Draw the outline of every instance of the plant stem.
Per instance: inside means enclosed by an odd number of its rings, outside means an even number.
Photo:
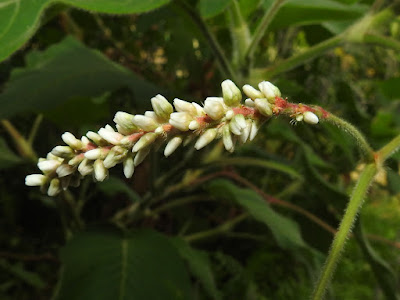
[[[242,221],[248,217],[248,213],[244,213],[232,219],[213,229],[200,232],[189,235],[184,237],[185,240],[189,242],[198,241],[198,240],[208,238],[213,236],[222,234],[229,231],[238,223]]]
[[[319,300],[323,299],[326,290],[334,272],[338,261],[343,250],[345,242],[348,238],[356,218],[358,212],[362,204],[368,189],[377,171],[377,167],[374,162],[367,165],[361,174],[351,196],[346,210],[334,239],[329,253],[321,274],[313,293],[312,300]]]
[[[19,132],[13,125],[12,123],[7,120],[3,119],[5,120],[1,120],[1,122],[3,126],[9,134],[13,140],[16,146],[18,152],[22,157],[27,158],[36,163],[37,159],[37,156],[35,152],[31,146],[28,142]]]
[[[233,44],[233,51],[236,51],[233,56],[236,64],[240,70],[243,65],[245,54],[248,47],[250,43],[251,38],[249,29],[243,17],[237,0],[233,0],[231,4],[229,9],[231,24],[230,28]]]
[[[268,10],[264,15],[262,19],[256,29],[253,35],[251,42],[246,51],[245,57],[248,61],[252,60],[255,51],[262,37],[263,37],[267,30],[271,22],[282,5],[285,1],[286,0],[275,0],[273,4],[270,6]]]
[[[367,162],[371,162],[374,161],[374,152],[373,150],[366,140],[362,133],[355,127],[351,124],[344,120],[332,114],[329,114],[324,120],[331,123],[335,125],[352,136],[356,141],[364,157]]]
[[[377,158],[380,163],[382,163],[393,154],[400,149],[400,135],[398,135],[391,141],[383,147],[378,151],[377,152]]]
[[[364,40],[365,42],[374,44],[389,48],[391,48],[395,50],[400,51],[400,42],[397,40],[390,37],[383,36],[378,34],[369,33],[364,36]]]
[[[199,28],[208,42],[222,69],[222,71],[227,78],[231,78],[233,81],[237,81],[236,75],[232,68],[223,51],[217,40],[207,26],[203,20],[192,7],[183,1],[177,0],[176,2],[182,9],[184,11],[190,16],[192,20]]]
[[[28,140],[28,144],[32,146],[34,140],[37,134],[37,132],[41,123],[43,119],[43,114],[38,114],[32,126],[32,128],[29,135]]]

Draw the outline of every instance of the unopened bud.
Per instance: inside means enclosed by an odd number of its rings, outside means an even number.
[[[108,169],[113,167],[123,159],[126,155],[128,151],[127,149],[119,146],[114,146],[110,151],[103,162],[105,167],[108,168]]]
[[[194,102],[192,102],[192,105],[195,107],[196,111],[196,116],[203,116],[205,113],[203,109],[203,107],[202,107],[198,104]]]
[[[60,180],[56,178],[55,178],[51,180],[48,190],[47,194],[49,195],[47,196],[53,197],[51,196],[56,196],[61,190],[60,184]]]
[[[137,152],[144,148],[148,146],[155,141],[158,136],[156,133],[150,132],[151,133],[147,133],[141,137],[132,149],[132,152]]]
[[[109,151],[109,149],[105,148],[97,148],[90,150],[84,153],[85,158],[92,160],[103,159],[105,158]]]
[[[256,121],[252,121],[250,133],[249,140],[252,141],[254,139],[258,132],[259,128],[258,123]]]
[[[193,122],[193,118],[189,113],[185,112],[175,112],[170,115],[169,123],[174,127],[182,131],[186,131],[189,130],[189,125],[192,120]]]
[[[128,134],[133,132],[137,130],[137,126],[133,123],[133,115],[125,112],[119,111],[115,114],[113,121],[117,124],[117,130],[120,132],[124,134]]]
[[[148,147],[142,149],[137,152],[135,157],[134,160],[134,166],[138,166],[146,157],[149,153],[150,151],[150,147]]]
[[[132,157],[133,156],[128,156],[123,162],[123,171],[126,178],[131,178],[134,172],[134,161]]]
[[[250,98],[254,100],[254,99],[259,98],[263,98],[264,96],[261,92],[253,87],[253,86],[247,84],[243,86],[243,92]]]
[[[191,130],[195,130],[199,128],[200,126],[200,124],[195,120],[194,120],[190,122],[189,125],[189,129]]]
[[[303,114],[304,118],[304,122],[308,123],[309,124],[317,124],[319,121],[319,119],[317,115],[310,111],[307,111]]]
[[[99,135],[105,140],[109,143],[113,144],[114,145],[118,145],[120,141],[124,136],[117,132],[108,130],[104,128],[101,128],[98,132]]]
[[[135,115],[133,118],[133,123],[137,126],[141,128],[145,131],[151,131],[157,128],[159,125],[154,119],[141,115]]]
[[[74,155],[74,152],[72,148],[68,146],[57,146],[50,152],[54,155],[63,158],[69,158]]]
[[[248,99],[245,100],[245,105],[249,107],[253,107],[251,108],[255,107],[255,104],[253,100],[248,98]]]
[[[250,135],[251,130],[252,122],[251,120],[246,120],[247,125],[243,130],[241,135],[240,136],[241,142],[244,143],[247,141]]]
[[[82,149],[83,145],[82,141],[76,138],[73,134],[69,132],[66,132],[61,136],[63,140],[67,145],[76,150],[78,150]]]
[[[63,177],[67,176],[71,174],[75,171],[75,168],[70,166],[70,165],[65,164],[61,164],[56,170],[58,177]]]
[[[210,97],[206,99],[204,105],[204,110],[206,114],[214,120],[218,120],[222,118],[225,114],[225,111],[223,105],[213,97]]]
[[[47,173],[55,171],[61,163],[60,161],[56,160],[40,160],[37,165],[38,167],[42,172]]]
[[[233,153],[234,147],[233,141],[231,133],[229,126],[230,125],[225,125],[223,129],[222,137],[223,139],[223,143],[226,150]]]
[[[27,176],[26,175],[25,181],[25,185],[30,186],[40,186],[46,183],[47,179],[48,178],[44,175],[40,174],[32,174]]]
[[[96,144],[99,145],[105,142],[100,135],[92,131],[88,131],[86,134],[86,136]]]
[[[224,80],[221,84],[224,102],[227,106],[233,107],[239,105],[241,101],[242,97],[242,95],[240,89],[230,80]]]
[[[277,96],[281,96],[281,93],[279,89],[274,85],[268,81],[264,81],[258,84],[260,90],[269,101],[273,101]]]
[[[94,176],[97,181],[102,182],[108,175],[108,169],[106,168],[105,167],[102,160],[100,159],[99,159],[95,161],[93,166],[94,172]]]
[[[181,137],[178,136],[171,139],[166,146],[164,151],[164,155],[167,157],[173,153],[181,144],[183,140]]]
[[[172,105],[168,102],[166,98],[159,94],[151,99],[151,103],[154,111],[157,116],[164,120],[168,120],[170,115],[173,111],[173,109]]]
[[[190,114],[193,116],[197,115],[197,111],[193,104],[183,100],[176,98],[175,98],[173,103],[176,110],[176,111],[181,112],[185,112]]]
[[[271,105],[266,98],[258,98],[254,100],[254,101],[256,109],[263,115],[266,116],[272,116],[272,114],[273,114]]]
[[[204,147],[214,140],[217,134],[217,129],[215,128],[211,128],[213,129],[208,129],[199,137],[194,146],[196,150],[198,150]]]
[[[78,169],[79,173],[83,176],[85,176],[92,173],[93,171],[93,166],[92,161],[86,158],[79,164]]]

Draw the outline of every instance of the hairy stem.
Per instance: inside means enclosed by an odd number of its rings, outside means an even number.
[[[400,135],[398,135],[391,141],[383,147],[378,151],[377,152],[377,157],[378,161],[382,163],[383,162],[393,154],[400,149]]]
[[[314,300],[319,300],[323,299],[327,288],[330,282],[344,247],[345,243],[349,236],[359,210],[362,204],[368,189],[377,171],[376,163],[372,163],[367,165],[361,174],[352,194],[336,235],[332,243],[331,248],[321,274],[314,290],[312,298]]]

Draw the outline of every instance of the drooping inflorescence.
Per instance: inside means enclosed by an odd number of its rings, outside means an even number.
[[[25,180],[27,186],[38,186],[50,196],[54,196],[70,186],[79,186],[81,179],[91,173],[96,181],[102,181],[107,178],[109,169],[122,162],[124,175],[128,178],[132,177],[135,167],[141,163],[152,148],[166,142],[164,154],[167,158],[182,144],[184,145],[195,139],[194,147],[198,150],[206,146],[215,139],[222,138],[224,146],[229,152],[233,152],[237,142],[244,143],[255,138],[261,124],[273,115],[287,114],[298,122],[303,121],[310,124],[317,124],[320,118],[326,117],[326,113],[322,108],[290,103],[281,97],[280,89],[265,80],[258,85],[259,90],[249,85],[243,85],[243,92],[248,98],[242,104],[242,94],[239,88],[230,80],[226,80],[221,83],[223,97],[210,97],[206,98],[203,106],[175,98],[172,105],[161,95],[157,95],[150,100],[154,111],[146,111],[144,115],[134,115],[124,112],[117,112],[114,118],[117,128],[107,125],[96,132],[89,131],[86,135],[79,139],[69,132],[63,133],[62,138],[66,145],[62,146],[57,146],[44,158],[39,158],[38,167],[43,173],[28,175]]]

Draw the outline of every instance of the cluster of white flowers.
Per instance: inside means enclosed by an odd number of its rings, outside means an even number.
[[[96,133],[91,131],[79,139],[69,132],[63,133],[62,138],[67,146],[57,146],[44,158],[39,158],[38,167],[43,173],[28,175],[25,180],[27,186],[38,186],[50,196],[54,196],[69,186],[78,186],[84,176],[91,174],[96,181],[102,181],[108,177],[108,169],[122,162],[124,175],[129,178],[133,175],[135,167],[141,163],[153,147],[157,147],[163,142],[167,142],[164,152],[166,157],[172,154],[181,144],[185,144],[197,138],[194,147],[198,150],[204,147],[217,138],[222,138],[226,150],[233,152],[236,142],[244,143],[254,139],[262,122],[274,114],[280,113],[282,108],[276,104],[276,99],[280,99],[281,94],[278,88],[269,82],[264,81],[259,84],[259,90],[249,85],[243,86],[243,92],[248,98],[242,104],[242,94],[239,88],[230,80],[226,80],[221,84],[223,97],[209,97],[205,99],[203,107],[196,103],[178,99],[174,99],[173,106],[162,96],[158,95],[150,100],[154,111],[146,111],[144,115],[134,115],[124,112],[117,112],[114,118],[116,125],[116,131],[112,126],[107,125]],[[317,115],[310,111],[302,111],[292,114],[297,121],[304,121],[311,124],[315,124],[319,121]]]

